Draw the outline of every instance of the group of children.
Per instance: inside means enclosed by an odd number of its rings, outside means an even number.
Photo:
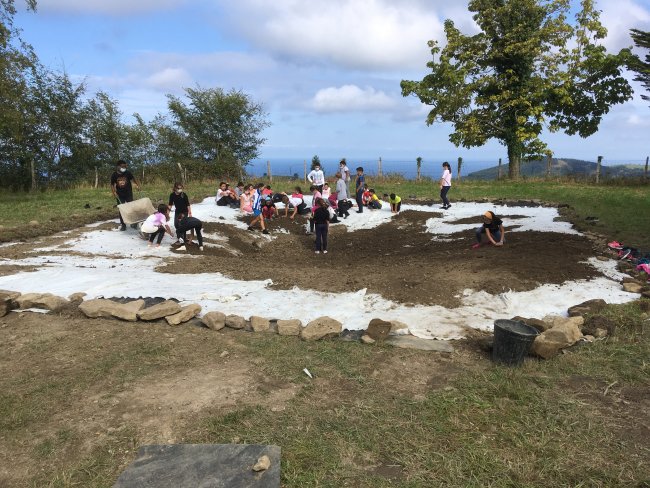
[[[320,166],[316,172],[310,173],[312,200],[311,208],[306,204],[300,187],[296,186],[291,193],[272,191],[271,186],[262,183],[245,185],[240,181],[233,190],[227,182],[220,182],[215,201],[216,205],[237,208],[253,217],[248,226],[248,230],[253,231],[258,224],[264,234],[269,234],[266,223],[279,216],[279,211],[276,207],[277,202],[284,205],[284,216],[293,220],[298,215],[309,216],[309,234],[315,233],[315,253],[327,253],[327,238],[330,223],[337,223],[339,218],[347,219],[353,204],[349,197],[347,172],[336,172],[336,185],[334,191],[321,175]],[[166,233],[174,237],[169,224],[171,207],[175,208],[174,226],[178,245],[177,250],[186,250],[187,234],[196,235],[200,250],[203,251],[202,221],[192,216],[189,199],[181,183],[176,183],[170,196],[168,204],[159,204],[157,212],[147,218],[142,225],[141,232],[148,240],[150,246],[160,247],[163,238]],[[395,193],[383,194],[383,202],[372,187],[368,189],[362,167],[358,167],[355,182],[355,190],[358,213],[363,213],[364,207],[372,210],[381,209],[384,203],[389,203],[392,214],[400,212],[402,199]],[[483,225],[475,229],[476,241],[472,248],[477,249],[483,244],[482,237],[486,236],[487,242],[495,246],[502,246],[504,242],[504,234],[503,221],[490,211],[483,214]],[[444,209],[451,207],[445,195],[449,189],[450,171],[448,163],[443,164],[445,174],[440,183]],[[348,171],[343,159],[342,166]]]

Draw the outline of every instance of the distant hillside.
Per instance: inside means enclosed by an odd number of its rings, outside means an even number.
[[[551,166],[551,176],[575,176],[583,178],[591,178],[595,177],[597,164],[594,162],[567,158],[565,159],[553,159]],[[639,177],[644,175],[644,165],[634,164],[622,164],[624,165],[606,166],[601,166],[601,177],[606,178],[629,177]],[[545,177],[547,170],[547,161],[538,160],[522,162],[520,166],[520,174],[524,177]],[[469,173],[466,178],[485,180],[492,180],[497,179],[498,173],[498,165],[484,170]],[[502,167],[502,176],[508,176],[509,165],[505,163]]]

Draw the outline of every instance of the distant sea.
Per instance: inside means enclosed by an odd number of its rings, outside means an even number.
[[[246,172],[253,176],[264,176],[267,172],[267,160],[270,165],[272,176],[293,176],[297,174],[299,179],[303,177],[305,164],[309,173],[311,166],[311,158],[304,160],[296,158],[273,158],[261,159],[252,160],[246,167]],[[406,159],[382,159],[382,172],[384,176],[391,174],[399,174],[406,178],[415,178],[417,174],[417,166],[415,158]],[[348,167],[354,175],[357,166],[362,166],[366,174],[373,176],[378,175],[379,158],[347,158]],[[491,160],[463,160],[461,171],[461,176],[493,167],[498,166],[498,158]],[[421,169],[421,176],[437,179],[441,176],[443,159],[432,161],[423,159]],[[327,176],[333,176],[339,168],[339,159],[321,158],[321,166]],[[643,164],[646,160],[603,160],[603,166],[609,166],[623,164]],[[457,159],[448,160],[452,169],[452,175],[456,176],[458,163]],[[507,157],[502,158],[502,164],[507,164]]]
[[[299,179],[303,177],[305,164],[304,160],[284,158],[254,159],[245,169],[248,174],[255,176],[264,176],[267,172],[267,161],[269,162],[272,176],[292,176],[297,173]],[[399,174],[407,178],[415,178],[417,174],[417,165],[415,159],[408,160],[382,159],[382,172],[384,176],[391,174]],[[378,158],[357,159],[347,158],[348,167],[354,175],[357,166],[363,167],[366,174],[375,177],[378,173],[379,165]],[[421,176],[437,179],[441,176],[443,159],[434,162],[423,160],[421,167]],[[498,165],[498,159],[494,161],[463,161],[462,165],[461,174],[466,175],[471,172],[486,169]],[[327,176],[333,176],[339,168],[339,160],[330,160],[323,158],[321,162],[321,166]],[[457,174],[457,160],[449,161],[452,168],[452,173]],[[306,161],[307,173],[311,168],[311,158]],[[504,159],[503,164],[507,163]]]

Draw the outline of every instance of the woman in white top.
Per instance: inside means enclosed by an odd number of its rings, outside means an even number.
[[[443,169],[443,173],[440,182],[440,196],[442,200],[442,209],[447,209],[451,207],[450,203],[447,197],[447,194],[451,186],[452,177],[450,164],[447,161],[442,164]]]

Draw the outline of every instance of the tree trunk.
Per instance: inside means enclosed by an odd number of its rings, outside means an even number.
[[[31,190],[34,191],[37,189],[36,180],[35,167],[35,163],[33,158],[32,157],[30,162],[31,176]]]
[[[511,145],[508,145],[508,152],[509,174],[509,178],[512,180],[520,180],[520,172],[521,152]]]
[[[501,180],[502,176],[502,158],[499,158],[498,165],[498,174],[497,179],[500,180]]]
[[[98,183],[99,177],[98,172],[98,168],[99,167],[95,166],[95,175],[94,188],[97,189],[98,187]]]

